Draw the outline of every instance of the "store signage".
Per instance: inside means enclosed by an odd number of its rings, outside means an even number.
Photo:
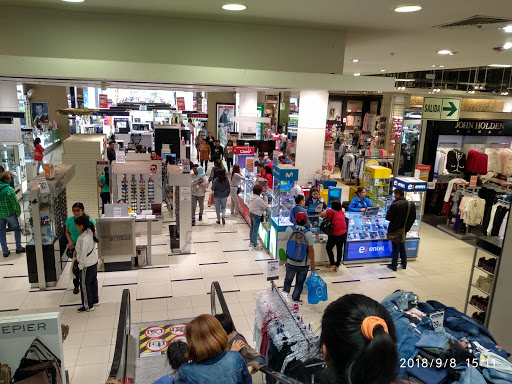
[[[185,110],[185,98],[183,97],[178,97],[176,98],[177,102],[177,109],[181,111]]]
[[[405,191],[426,191],[427,189],[427,182],[414,178],[407,177],[403,178],[395,178],[393,184],[395,188],[401,188]]]
[[[471,187],[475,187],[477,186],[478,176],[474,175],[476,176],[470,176],[470,182],[469,186]]]
[[[253,172],[254,168],[254,158],[249,158],[247,159],[246,160],[246,170],[249,172]]]
[[[444,311],[440,311],[430,314],[430,318],[432,322],[434,329],[435,332],[442,332],[443,330],[444,316]]]
[[[280,260],[277,259],[273,260],[268,260],[267,265],[267,281],[280,279],[279,278],[279,261]]]
[[[190,201],[191,199],[191,187],[182,187],[180,188],[181,192],[180,200],[183,201]]]
[[[281,181],[297,181],[299,176],[299,170],[291,165],[278,165],[273,167],[273,173],[274,177]]]
[[[255,151],[255,149],[254,147],[244,146],[235,146],[234,149],[235,154],[240,155],[254,155]]]
[[[460,98],[435,98],[425,97],[423,101],[422,112],[422,119],[433,120],[450,120],[455,121],[459,120],[461,100]]]
[[[187,114],[188,119],[189,118],[206,119],[208,118],[208,114],[204,113],[195,113],[197,114],[191,113],[193,114]]]
[[[183,174],[184,173],[190,173],[190,160],[186,159],[182,159],[181,161]]]
[[[41,194],[45,194],[50,193],[50,189],[47,181],[45,177],[37,177],[36,180],[38,184],[38,187],[41,193]]]
[[[116,154],[116,163],[125,163],[126,161],[126,155],[124,151],[117,151]]]
[[[392,245],[390,241],[384,240],[382,241],[354,242],[348,242],[347,245],[346,260],[370,259],[381,258],[386,258],[391,256],[392,249]]]
[[[99,108],[108,108],[108,96],[105,94],[100,94],[99,97]]]
[[[435,189],[436,181],[431,181],[433,182],[428,182],[427,185],[427,189],[429,190],[433,190]]]

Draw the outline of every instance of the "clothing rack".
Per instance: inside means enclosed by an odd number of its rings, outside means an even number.
[[[446,225],[438,224],[437,228],[447,233],[460,239],[465,239],[474,238],[477,236],[469,232],[470,225],[466,225],[466,229],[464,234],[455,233],[451,227],[450,228],[451,220],[449,216],[447,219]],[[457,186],[457,190],[462,190],[462,194],[466,196],[478,197],[478,191],[483,187],[469,187],[468,183],[464,184],[460,184]],[[455,200],[453,204],[456,204]]]

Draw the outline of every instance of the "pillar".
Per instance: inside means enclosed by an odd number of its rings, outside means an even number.
[[[325,128],[327,116],[328,104],[328,99],[329,95],[327,91],[301,91],[299,102],[299,122],[297,135],[296,156],[296,166],[299,170],[299,184],[306,184],[313,181],[316,170],[322,168],[324,144],[325,138]]]
[[[257,108],[258,92],[254,91],[255,92],[239,92],[239,104],[238,109],[240,117],[257,117]],[[239,133],[256,133],[256,122],[239,122]]]

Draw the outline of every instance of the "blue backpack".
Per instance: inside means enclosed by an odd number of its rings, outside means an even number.
[[[306,233],[310,230],[306,228],[301,230],[294,226],[292,226],[293,232],[289,239],[287,243],[286,252],[288,258],[294,261],[301,262],[306,258],[308,245],[307,246]]]

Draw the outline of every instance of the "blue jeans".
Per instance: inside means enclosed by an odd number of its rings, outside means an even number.
[[[250,213],[251,224],[250,231],[250,245],[251,243],[254,247],[258,246],[258,232],[261,221],[261,216],[255,215],[252,213]]]
[[[214,199],[216,210],[217,220],[220,221],[220,215],[222,209],[222,218],[225,218],[226,214],[226,209],[227,197],[221,198],[214,197]]]
[[[406,254],[405,243],[403,242],[392,242],[392,260],[391,264],[396,267],[398,263],[398,256],[400,252],[401,262],[404,267],[405,266],[407,265],[407,258]]]
[[[296,278],[294,290],[292,294],[292,298],[294,301],[298,301],[302,292],[305,280],[306,280],[309,267],[307,266],[297,266],[286,263],[286,273],[284,281],[284,286],[283,291],[289,293],[291,288],[294,277]]]
[[[0,218],[0,242],[2,250],[4,254],[9,252],[6,239],[6,228],[7,224],[14,230],[15,236],[16,249],[18,250],[22,249],[21,240],[21,233],[19,225],[17,214],[13,214],[7,217]]]

